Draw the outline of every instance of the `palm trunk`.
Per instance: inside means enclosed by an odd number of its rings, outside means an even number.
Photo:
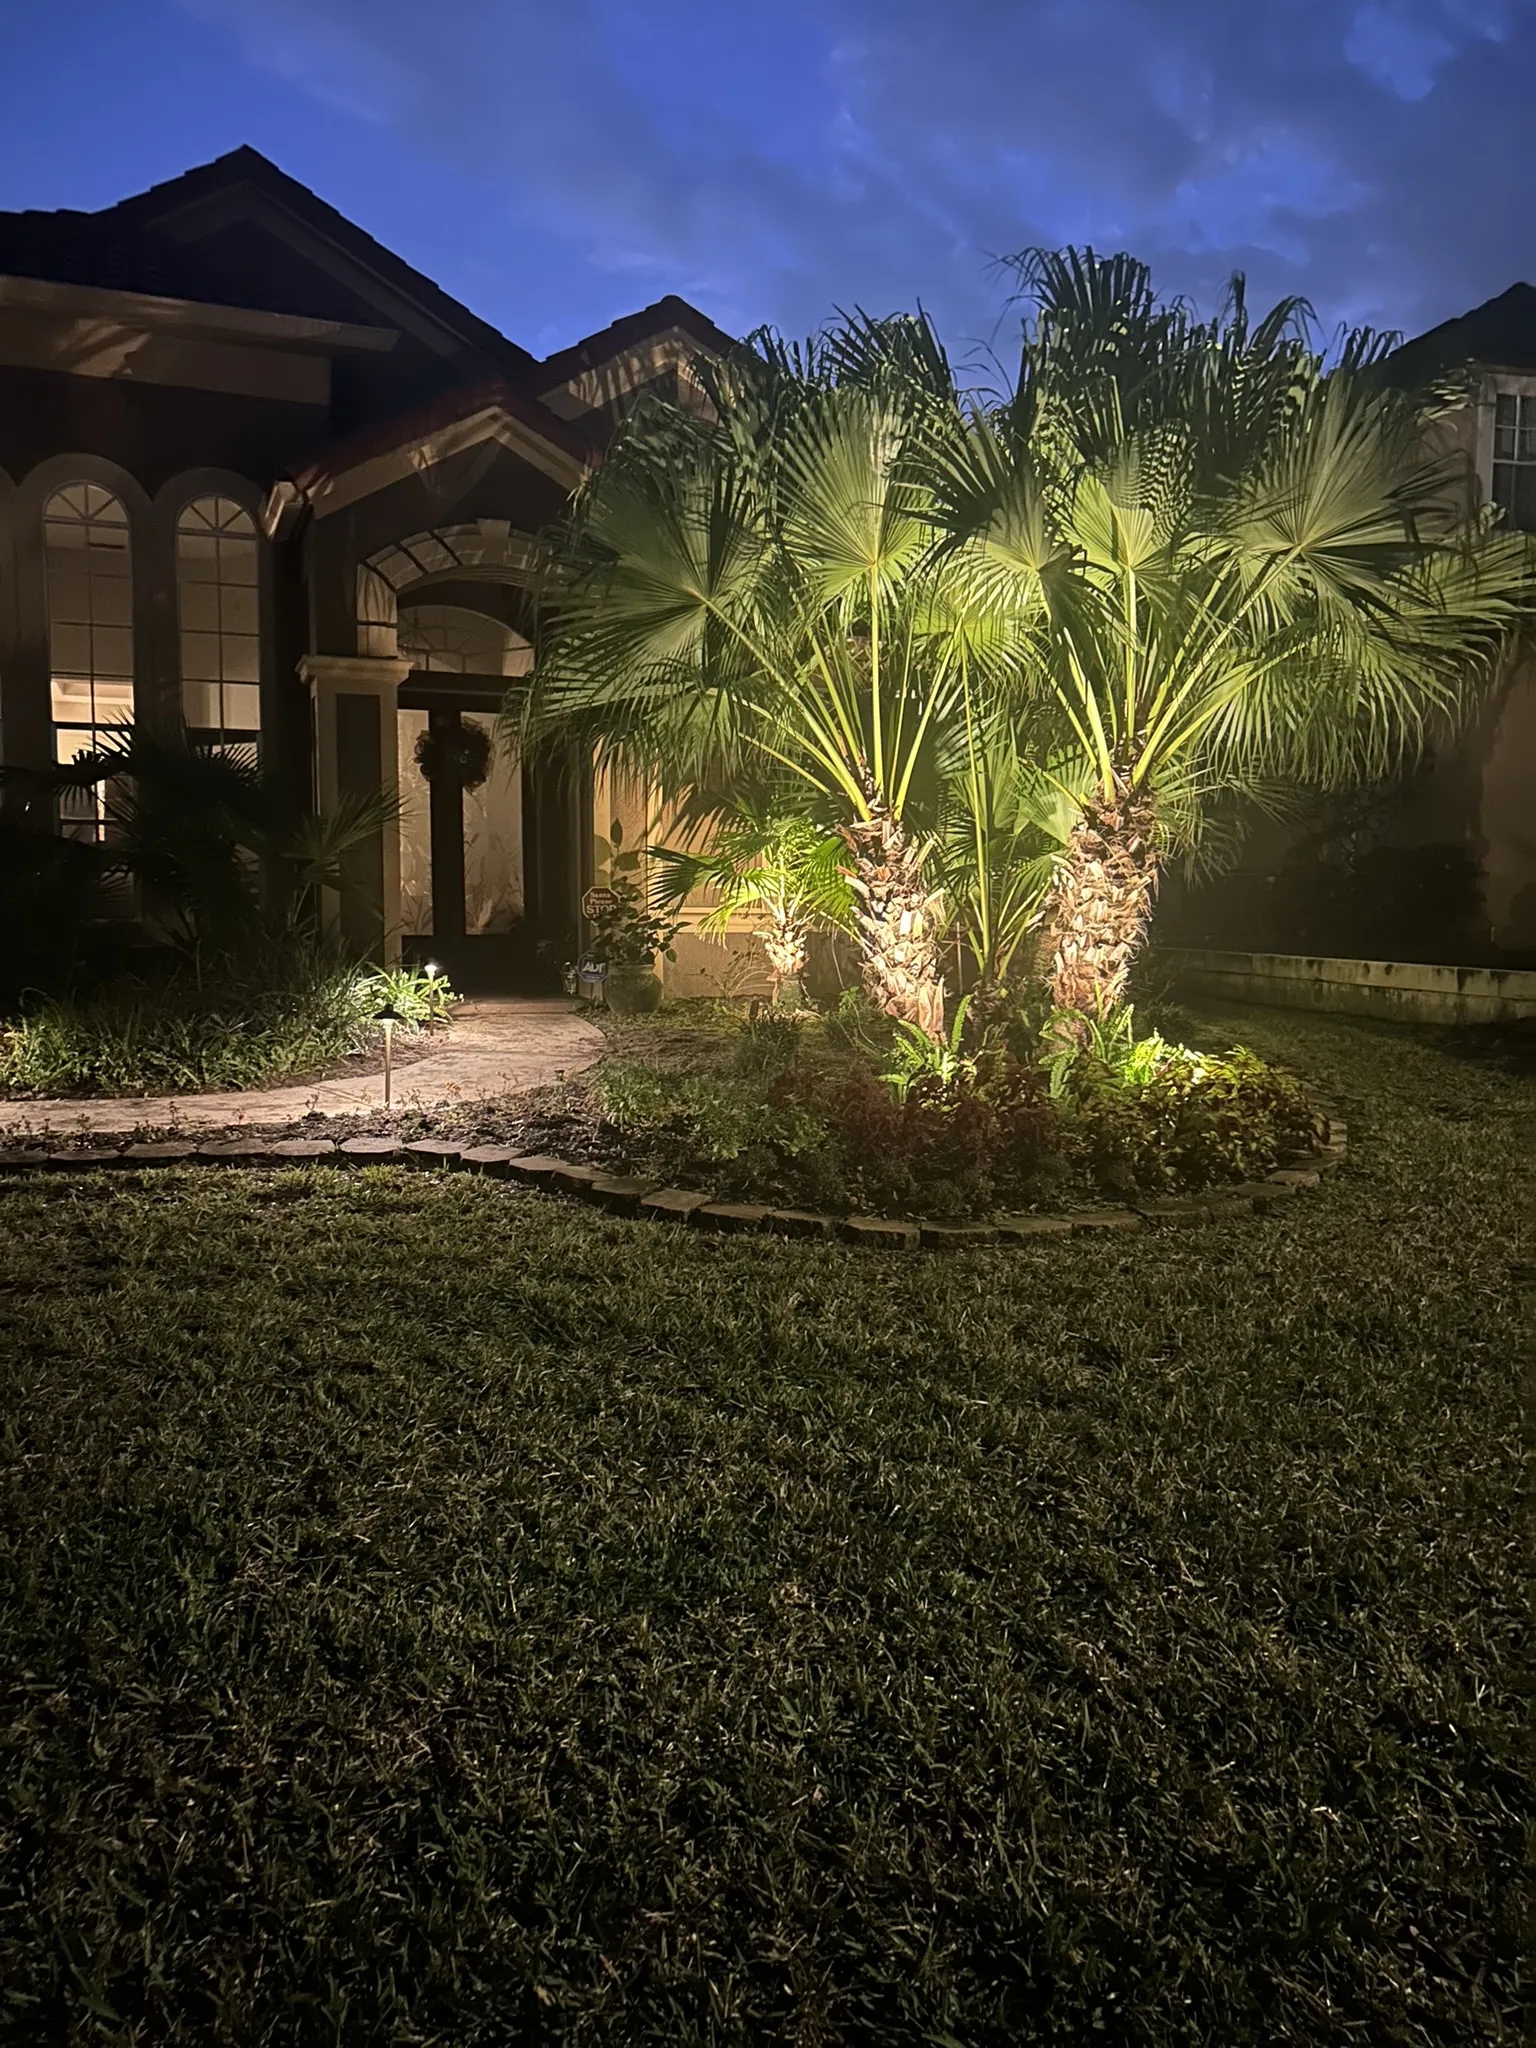
[[[759,933],[768,960],[773,1004],[778,1005],[784,985],[801,983],[806,966],[808,929],[804,922],[788,916],[776,917],[770,928]]]
[[[1130,968],[1143,943],[1154,900],[1159,870],[1153,799],[1122,787],[1108,802],[1098,797],[1085,801],[1058,862],[1046,922],[1050,959],[1050,987],[1056,1009],[1089,1016],[1123,1002]]]
[[[933,1038],[943,1035],[945,985],[939,971],[939,951],[943,935],[942,897],[928,887],[917,845],[881,806],[868,821],[844,828],[842,836],[851,856],[848,878],[856,899],[855,921],[865,993],[879,1009],[894,1018],[915,1024]]]

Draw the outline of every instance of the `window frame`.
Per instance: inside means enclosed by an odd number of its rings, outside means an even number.
[[[226,484],[211,482],[178,499],[170,525],[176,625],[177,708],[190,737],[217,750],[250,749],[260,758],[265,734],[265,688],[269,632],[265,538],[256,509]],[[228,506],[250,529],[233,536],[251,543],[252,574],[248,582],[228,582],[218,573],[204,585],[220,594],[216,610],[222,616],[224,590],[249,590],[254,624],[250,630],[229,629],[228,637],[252,642],[254,674],[234,679],[224,676],[226,630],[221,619],[212,630],[186,625],[186,586],[199,580],[183,576],[184,524],[196,509],[211,505]],[[187,642],[190,633],[217,639],[219,676],[188,675]],[[216,726],[192,722],[187,703],[189,686],[217,690],[220,721]],[[225,690],[244,687],[255,691],[256,725],[227,724]],[[228,529],[222,524],[204,526],[202,533],[213,540],[215,567],[221,567],[220,538]]]
[[[138,687],[136,634],[138,546],[133,507],[119,487],[87,474],[72,474],[51,484],[40,502],[43,578],[43,616],[47,654],[50,757],[57,766],[99,749],[103,735],[130,726],[137,714]],[[95,615],[98,578],[91,573],[91,527],[121,531],[121,546],[110,551],[121,556],[124,569],[110,580],[122,583],[125,617],[99,622]],[[87,536],[79,551],[84,560],[84,618],[61,618],[56,608],[60,598],[57,555],[64,553],[52,537],[55,525],[82,528]],[[55,804],[55,826],[61,835],[101,845],[108,835],[107,783],[78,793],[78,812],[69,814],[70,795],[61,792]],[[97,630],[125,636],[126,664],[97,673],[96,645]],[[62,683],[84,683],[89,691],[85,717],[60,717],[58,692]],[[58,641],[64,632],[85,633],[89,652],[85,663],[61,661]],[[117,717],[99,717],[97,694],[100,684],[126,690],[127,704]],[[60,734],[79,734],[84,742],[67,756],[61,753]],[[54,510],[70,493],[83,493],[83,509]],[[107,502],[92,509],[91,492]],[[115,507],[115,517],[101,517],[107,506]]]
[[[1484,373],[1482,400],[1479,409],[1477,463],[1479,482],[1484,501],[1489,504],[1497,503],[1494,493],[1494,465],[1504,467],[1506,459],[1497,455],[1497,414],[1500,399],[1514,399],[1517,404],[1517,423],[1519,412],[1530,412],[1530,426],[1536,429],[1536,372],[1491,370]],[[1511,466],[1536,469],[1536,459],[1526,460],[1517,455]],[[1535,525],[1521,530],[1536,531]]]

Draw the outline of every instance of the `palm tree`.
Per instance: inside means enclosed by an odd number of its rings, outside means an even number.
[[[143,721],[106,733],[95,749],[51,770],[0,769],[0,785],[17,798],[23,815],[41,809],[50,823],[60,795],[101,790],[105,828],[102,844],[87,850],[98,881],[138,883],[167,937],[199,961],[312,938],[315,891],[341,886],[341,857],[398,816],[398,800],[387,794],[348,794],[327,817],[309,816],[291,803],[276,780],[262,770],[251,747],[223,748],[195,740],[178,725],[162,727]]]
[[[1305,309],[1289,301],[1252,327],[1239,282],[1212,323],[1155,303],[1144,266],[1072,251],[1019,260],[1033,310],[1014,387],[932,446],[945,553],[978,636],[990,617],[1056,763],[1051,773],[1071,809],[1044,912],[1051,988],[1058,1009],[1090,1015],[1120,1001],[1169,854],[1197,845],[1214,805],[1242,795],[1262,802],[1288,783],[1333,787],[1386,776],[1414,757],[1435,727],[1456,724],[1492,678],[1532,599],[1531,546],[1470,502],[1459,457],[1435,450],[1425,432],[1445,398],[1397,392],[1382,373],[1385,343],[1364,331],[1350,336],[1332,367],[1306,344]]]
[[[1240,279],[1210,322],[1156,300],[1146,266],[1071,250],[1016,259],[1028,317],[1016,376],[1001,394],[963,395],[926,319],[850,320],[804,349],[766,339],[703,375],[712,416],[643,408],[583,494],[552,553],[554,634],[541,650],[526,719],[581,730],[604,754],[685,794],[736,775],[781,774],[842,838],[867,991],[882,1008],[938,1037],[944,1009],[938,944],[952,917],[964,927],[984,980],[996,981],[1038,922],[1057,1008],[1088,1016],[1120,1001],[1169,857],[1194,852],[1237,798],[1274,806],[1289,785],[1338,787],[1395,773],[1486,690],[1532,601],[1531,547],[1471,503],[1459,457],[1436,451],[1428,432],[1447,397],[1395,391],[1384,372],[1387,339],[1357,330],[1328,362],[1310,345],[1307,308],[1289,299],[1253,322]]]
[[[654,780],[668,799],[687,798],[709,784],[774,777],[798,790],[803,811],[823,817],[842,845],[866,990],[879,1007],[936,1035],[943,1027],[944,989],[938,957],[948,913],[930,866],[942,754],[969,722],[981,723],[986,681],[947,589],[954,571],[933,546],[935,503],[921,456],[931,435],[924,418],[936,402],[953,404],[953,381],[925,323],[901,323],[873,368],[845,375],[832,342],[796,350],[768,340],[702,372],[710,385],[711,418],[654,408],[639,411],[552,543],[550,616],[521,723],[534,733],[552,726],[591,740],[605,763]]]
[[[705,935],[723,935],[733,918],[751,914],[760,920],[758,934],[769,963],[772,1001],[777,1004],[787,987],[798,985],[805,973],[809,939],[815,930],[847,930],[853,921],[853,894],[843,869],[845,847],[804,815],[767,808],[723,815],[717,810],[707,819],[708,845],[701,850],[661,847],[651,848],[653,886],[664,903],[679,903],[701,886],[714,890],[717,899],[697,925]]]

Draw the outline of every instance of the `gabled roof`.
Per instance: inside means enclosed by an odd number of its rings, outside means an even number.
[[[371,280],[380,304],[451,362],[456,388],[327,446],[309,466],[275,487],[276,513],[307,502],[321,516],[401,475],[486,439],[498,440],[568,486],[600,459],[600,447],[582,420],[667,364],[681,363],[693,350],[724,355],[737,344],[688,301],[671,294],[540,362],[252,147],[245,145],[99,211],[0,213],[0,276],[313,321],[325,317],[328,332],[376,347],[390,332],[322,315],[304,278],[306,263],[324,270],[329,251],[346,297],[369,301]],[[242,284],[239,245],[221,250],[220,231],[246,221],[293,245],[292,279],[260,260]]]
[[[622,318],[538,364],[528,379],[531,390],[546,393],[668,333],[679,331],[697,343],[703,352],[724,356],[738,344],[690,303],[672,293],[635,313]]]
[[[556,417],[532,397],[499,379],[459,387],[424,405],[329,444],[313,461],[275,484],[268,506],[268,528],[274,532],[306,504],[322,517],[484,441],[500,441],[570,490],[598,460],[598,451],[581,431]]]
[[[1427,377],[1471,364],[1492,368],[1536,371],[1536,286],[1521,281],[1467,313],[1443,323],[1404,344],[1391,358],[1393,366],[1404,373]]]
[[[339,211],[250,146],[242,146],[83,219],[99,224],[105,233],[141,235],[186,246],[176,228],[188,228],[198,212],[248,193],[276,206],[398,295],[408,300],[468,348],[482,355],[503,374],[520,379],[535,366],[535,358],[345,217]],[[298,313],[310,310],[296,303],[268,306],[264,310]],[[195,262],[195,242],[187,252]]]
[[[672,293],[540,362],[255,149],[246,144],[96,212],[70,210],[0,213],[0,274],[226,306],[237,303],[268,313],[311,316],[302,287],[287,293],[269,277],[243,292],[200,245],[199,220],[238,217],[245,197],[253,219],[274,206],[399,298],[404,298],[498,376],[538,397],[552,394],[672,336],[722,355],[737,343],[690,303]]]

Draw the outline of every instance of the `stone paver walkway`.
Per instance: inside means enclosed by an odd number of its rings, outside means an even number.
[[[535,1089],[595,1064],[605,1046],[603,1034],[562,999],[481,1000],[459,1006],[444,1048],[395,1071],[392,1106],[403,1111],[462,1104]],[[313,1110],[334,1118],[375,1112],[383,1107],[383,1074],[255,1091],[149,1098],[37,1100],[0,1103],[0,1134],[11,1136],[59,1132],[128,1132],[139,1128],[261,1126],[288,1123]]]

